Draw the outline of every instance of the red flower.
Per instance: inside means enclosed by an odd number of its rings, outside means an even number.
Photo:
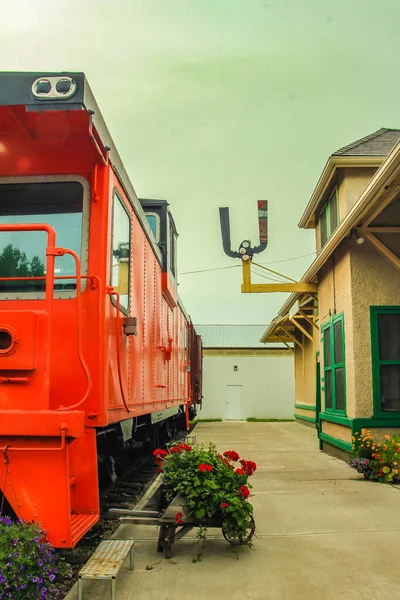
[[[157,449],[153,451],[153,456],[157,458],[164,458],[167,454],[167,452],[165,450],[161,449]]]
[[[182,519],[183,513],[181,512],[177,512],[175,516],[175,520],[179,525],[183,525],[184,523],[184,521]]]
[[[249,488],[243,485],[244,486],[240,486],[238,491],[239,495],[243,496],[246,499],[250,496],[250,492]]]
[[[176,453],[180,453],[180,449],[179,451],[178,447],[171,447],[169,451],[171,454]]]
[[[242,459],[241,461],[240,459],[240,464],[241,464],[246,475],[250,476],[253,475],[253,474],[257,467],[256,463],[252,461],[247,461]]]
[[[239,468],[234,471],[239,475],[245,475],[245,471],[242,469]]]
[[[240,457],[239,458],[239,454],[235,451],[231,450],[223,453],[224,457],[225,455],[229,460],[234,461],[238,461]]]
[[[184,451],[186,451],[187,452],[192,450],[192,447],[187,444],[186,444],[181,443],[176,446],[172,447],[170,450],[170,452],[175,453],[181,453]]]
[[[199,469],[200,471],[205,472],[205,471],[210,472],[214,469],[213,468],[211,465],[202,463],[201,465],[200,463]]]
[[[224,509],[228,507],[229,505],[228,503],[224,502],[221,503],[221,508]]]
[[[162,473],[162,469],[160,468],[158,468],[157,471],[158,475],[160,473]]]

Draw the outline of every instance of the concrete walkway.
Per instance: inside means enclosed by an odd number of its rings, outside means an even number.
[[[244,549],[237,558],[218,530],[210,530],[212,537],[202,545],[196,541],[195,534],[178,542],[174,547],[174,559],[166,560],[156,552],[157,528],[129,525],[121,526],[114,537],[135,539],[135,572],[130,572],[126,563],[117,578],[117,600],[242,600],[246,598],[254,600],[398,600],[400,596],[399,555],[400,522],[399,518],[400,490],[389,486],[368,482],[342,462],[319,452],[314,429],[291,423],[202,423],[195,428],[197,442],[215,442],[221,451],[236,449],[242,457],[258,462],[258,469],[252,480],[257,537],[252,549]],[[108,582],[84,582],[84,599],[109,600],[111,591]],[[67,595],[66,600],[76,599],[76,587]],[[193,562],[200,555],[200,560]]]

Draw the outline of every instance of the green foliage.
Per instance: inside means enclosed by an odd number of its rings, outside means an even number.
[[[193,448],[184,444],[169,448],[169,453],[164,456],[155,452],[156,458],[162,469],[165,495],[168,502],[172,501],[179,492],[184,496],[192,512],[201,525],[207,526],[207,519],[215,517],[221,520],[224,533],[230,538],[246,538],[246,532],[250,526],[253,507],[246,499],[250,493],[248,486],[248,477],[256,470],[256,465],[250,461],[244,461],[235,468],[233,463],[239,461],[239,456],[233,451],[228,451],[229,456],[222,456],[213,444],[208,445],[197,445]],[[203,538],[204,531],[201,532]]]
[[[61,593],[58,588],[58,582],[64,577],[73,577],[69,565],[56,556],[54,549],[45,539],[45,535],[38,524],[29,523],[21,520],[14,522],[9,517],[0,517],[0,600],[26,600],[41,599],[54,600],[60,598]]]
[[[38,256],[34,256],[30,262],[28,259],[26,253],[9,243],[3,250],[0,255],[0,277],[33,277],[44,276],[45,272],[44,265]]]
[[[372,435],[370,431],[362,428],[361,433],[356,433],[353,437],[353,446],[352,458],[350,461],[350,466],[363,474],[365,478],[383,483],[391,483],[399,481],[400,447],[400,435],[393,436],[385,435],[383,440],[379,439],[376,434]]]

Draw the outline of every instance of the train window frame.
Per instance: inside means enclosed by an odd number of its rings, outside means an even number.
[[[130,248],[128,274],[128,308],[120,304],[119,307],[120,312],[126,316],[130,316],[131,304],[131,279],[132,257],[132,216],[129,211],[127,204],[124,200],[123,196],[115,186],[112,193],[111,214],[111,229],[110,227],[111,234],[110,243],[110,275],[109,279],[111,287],[112,285],[112,266],[113,262],[114,220],[114,211],[115,201],[118,200],[121,206],[127,215],[129,224],[129,240]],[[117,304],[115,296],[111,295],[110,297],[113,305],[116,309]]]
[[[160,242],[161,232],[160,215],[155,212],[149,212],[145,211],[145,215],[147,222],[148,225],[154,238],[156,243],[159,244]],[[155,235],[148,220],[148,216],[154,217],[156,222],[156,231]]]
[[[167,242],[168,268],[173,277],[176,282],[177,280],[177,240],[178,236],[175,225],[174,221],[170,212],[168,210]]]
[[[90,203],[91,187],[89,181],[80,175],[72,175],[26,176],[21,176],[0,177],[0,186],[4,184],[33,183],[72,182],[81,183],[83,189],[82,208],[82,232],[80,258],[81,275],[88,275],[89,234],[90,226]],[[7,300],[43,300],[46,296],[45,292],[29,292],[20,291],[10,293],[4,292],[0,292],[0,301]],[[72,299],[76,297],[76,290],[55,290],[53,296],[54,300]],[[81,281],[81,294],[86,288],[87,280],[86,278]]]

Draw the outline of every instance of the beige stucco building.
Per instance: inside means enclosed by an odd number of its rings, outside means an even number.
[[[317,426],[322,450],[330,452],[351,451],[352,434],[364,427],[382,434],[400,430],[400,163],[400,130],[383,129],[337,151],[328,160],[299,224],[303,228],[315,228],[317,256],[300,282],[316,284],[316,292],[292,294],[262,336],[262,342],[282,341],[292,347],[295,359],[295,416],[300,422]]]

